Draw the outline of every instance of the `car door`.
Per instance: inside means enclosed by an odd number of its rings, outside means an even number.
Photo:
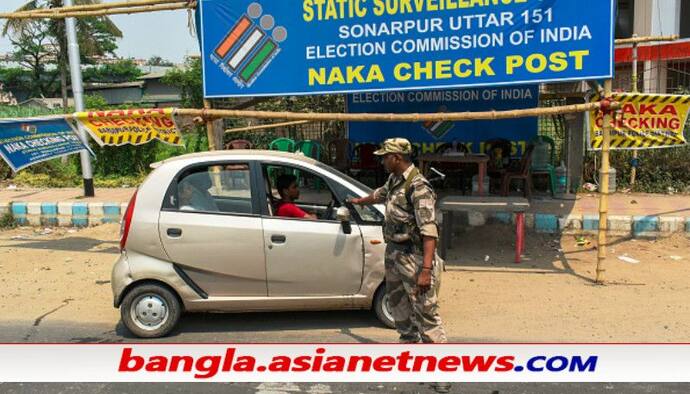
[[[321,216],[317,219],[300,219],[272,216],[276,208],[267,206],[262,220],[264,232],[268,294],[273,297],[294,296],[336,296],[357,294],[361,286],[364,259],[362,235],[359,227],[352,222],[350,233],[346,233],[341,223],[335,220],[334,212],[337,202],[325,179],[303,168],[277,164],[264,164],[264,182],[265,204],[269,205],[279,198],[275,186],[277,178],[282,174],[292,174],[297,176],[301,193],[296,205],[307,212],[314,212]],[[330,201],[334,201],[329,218],[325,216]]]
[[[170,185],[159,219],[159,234],[166,252],[171,260],[199,287],[210,296],[267,296],[267,290],[263,230],[256,190],[256,178],[251,175],[255,166],[250,162],[224,162],[191,166],[182,171]]]

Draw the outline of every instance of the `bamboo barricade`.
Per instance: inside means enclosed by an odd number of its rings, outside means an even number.
[[[215,145],[215,134],[214,127],[213,123],[214,119],[206,117],[206,118],[202,117],[205,122],[207,131],[208,145],[210,151],[213,151],[217,149]],[[210,100],[204,98],[204,111],[212,110],[212,106]]]
[[[553,115],[586,112],[599,109],[602,105],[598,102],[591,103],[549,107],[502,111],[439,113],[384,114],[372,113],[304,113],[241,110],[201,109],[177,109],[175,113],[179,116],[200,117],[205,119],[212,118],[248,118],[282,120],[311,121],[350,121],[403,122],[442,121],[463,121],[511,119],[525,117],[549,116]],[[621,108],[618,104],[613,103],[613,109]]]
[[[196,7],[196,0],[135,0],[128,2],[122,2],[99,4],[79,5],[66,7],[50,8],[41,8],[30,10],[16,12],[0,13],[0,19],[37,19],[41,18],[56,19],[60,19],[70,17],[90,17],[121,14],[128,14],[161,11],[194,8]]]
[[[679,39],[679,35],[669,35],[665,36],[651,36],[635,37],[624,39],[619,39],[615,40],[615,45],[624,45],[646,43],[652,42],[671,41],[675,41]]]
[[[261,130],[278,128],[283,127],[293,126],[311,123],[314,121],[306,120],[298,121],[275,123],[252,126],[237,128],[229,129],[225,130],[225,133],[228,134],[249,131]]]
[[[599,226],[598,235],[597,254],[596,283],[603,284],[605,279],[605,263],[607,256],[607,239],[608,219],[609,185],[610,158],[611,124],[611,112],[604,113],[603,126],[603,133],[602,156],[600,190],[599,213]],[[612,80],[605,80],[604,91],[604,97],[610,97],[612,90]]]

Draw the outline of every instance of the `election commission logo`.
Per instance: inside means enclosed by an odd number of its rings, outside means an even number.
[[[213,51],[211,58],[216,64],[242,88],[251,87],[281,50],[279,44],[285,41],[287,37],[287,29],[282,26],[275,26],[275,18],[271,15],[265,13],[260,3],[251,3],[248,7],[246,13],[239,19]]]
[[[38,130],[36,125],[26,124],[21,124],[20,127],[21,130],[26,133],[32,134],[36,134]]]
[[[455,124],[451,121],[440,121],[436,122],[432,121],[427,121],[422,124],[422,128],[428,133],[432,135],[436,139],[440,139],[444,137],[450,130],[454,128]],[[438,110],[439,113],[443,113],[447,112],[447,107],[442,105]]]

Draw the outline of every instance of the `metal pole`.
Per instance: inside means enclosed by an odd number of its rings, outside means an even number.
[[[602,148],[600,194],[599,215],[598,246],[598,255],[596,271],[596,283],[603,284],[605,271],[604,265],[607,255],[607,242],[608,216],[609,177],[610,164],[609,159],[610,149],[612,114],[605,112],[603,122],[603,141]],[[612,80],[606,80],[604,90],[604,98],[610,97],[612,90]]]
[[[75,18],[66,18],[65,23],[71,79],[71,82],[76,111],[81,112],[85,110],[84,99],[84,94],[81,69],[80,53],[76,29],[76,22]],[[93,174],[90,155],[85,150],[80,153],[84,191],[84,197],[93,197],[95,193],[93,181]],[[84,143],[88,143],[86,132],[80,127],[78,127],[79,136]],[[63,5],[68,7],[73,5],[73,0],[64,0]]]
[[[638,44],[635,40],[632,47],[632,93],[638,93]],[[638,157],[638,151],[634,149],[633,154],[633,158],[631,171],[630,178],[630,186],[631,190],[633,189],[636,181],[636,172]],[[637,34],[633,34],[633,40],[638,38]]]

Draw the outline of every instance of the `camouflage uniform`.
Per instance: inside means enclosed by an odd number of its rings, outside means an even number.
[[[424,294],[417,294],[417,277],[423,267],[423,252],[422,237],[426,236],[438,239],[438,229],[435,213],[436,196],[428,182],[412,164],[401,176],[391,175],[385,185],[374,192],[374,196],[378,201],[385,202],[386,208],[384,227],[384,238],[387,243],[385,263],[386,288],[390,310],[403,343],[415,343],[421,340],[426,343],[443,343],[447,341],[438,310],[438,295],[444,262],[436,254],[431,272],[431,288]]]

